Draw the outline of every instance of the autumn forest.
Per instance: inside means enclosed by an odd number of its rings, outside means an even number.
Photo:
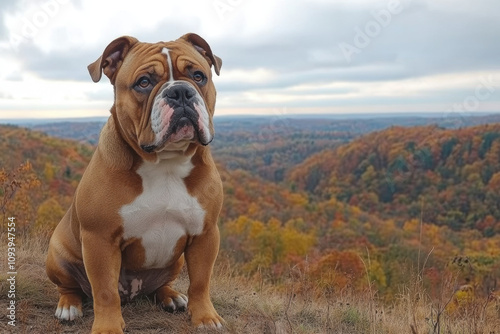
[[[282,117],[252,118],[229,118],[216,120],[216,138],[211,147],[224,183],[225,200],[219,224],[221,231],[221,256],[230,260],[239,274],[277,285],[283,284],[283,276],[306,272],[313,279],[303,283],[300,289],[326,294],[346,290],[361,291],[370,287],[381,301],[391,302],[412,277],[418,275],[430,296],[439,294],[439,287],[452,277],[457,288],[465,284],[472,286],[479,295],[487,296],[500,289],[500,122],[499,116],[472,117],[461,124],[457,119],[408,118],[377,120],[294,119]],[[17,217],[18,227],[27,235],[49,235],[68,207],[76,187],[92,154],[101,123],[69,123],[62,125],[42,125],[31,129],[7,125],[0,125],[0,214]]]

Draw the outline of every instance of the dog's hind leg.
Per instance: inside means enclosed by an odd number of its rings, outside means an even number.
[[[170,279],[162,286],[155,291],[156,299],[162,308],[167,311],[171,313],[181,311],[185,311],[187,308],[187,304],[188,300],[187,296],[174,290],[171,285],[180,272],[184,263],[184,258],[182,255],[171,267],[167,269],[169,272]]]
[[[83,316],[82,305],[82,297],[84,294],[78,281],[65,269],[64,265],[61,266],[54,253],[54,249],[50,247],[48,255],[46,270],[50,280],[57,285],[60,296],[55,315],[60,321],[72,321]]]

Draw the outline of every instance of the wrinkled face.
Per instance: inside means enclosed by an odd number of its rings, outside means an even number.
[[[214,111],[216,92],[212,81],[210,64],[189,42],[178,40],[173,42],[151,44],[147,43],[138,43],[133,46],[125,57],[116,77],[115,86],[115,116],[118,121],[121,131],[125,138],[141,156],[155,154],[161,157],[165,152],[178,151],[185,151],[191,143],[207,145],[212,141],[214,134],[212,119]]]

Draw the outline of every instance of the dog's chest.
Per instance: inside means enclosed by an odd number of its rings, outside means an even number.
[[[164,268],[174,256],[179,256],[176,246],[180,238],[185,240],[185,236],[194,236],[202,233],[205,214],[197,199],[189,194],[183,179],[188,176],[193,166],[190,161],[175,161],[165,160],[155,164],[146,162],[136,171],[142,178],[143,191],[133,202],[122,207],[120,211],[124,229],[123,238],[125,242],[132,238],[138,238],[144,250],[144,262],[141,268]]]

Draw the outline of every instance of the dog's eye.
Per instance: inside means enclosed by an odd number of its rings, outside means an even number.
[[[202,83],[205,79],[206,78],[203,72],[199,71],[195,71],[192,76],[193,80],[198,83]]]
[[[140,77],[136,84],[136,86],[137,86],[144,89],[148,88],[151,84],[151,82],[149,78],[145,77]]]

